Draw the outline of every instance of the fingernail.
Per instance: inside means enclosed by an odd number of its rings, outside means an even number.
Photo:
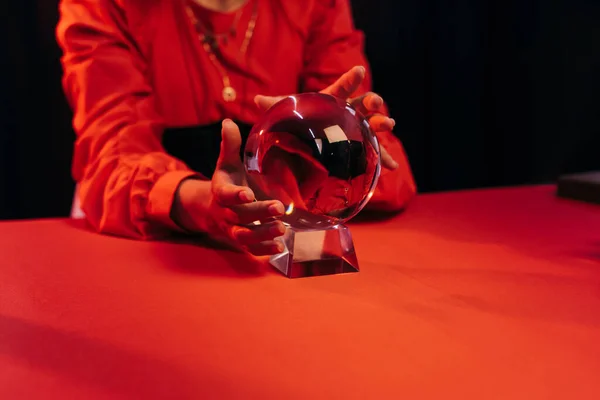
[[[232,120],[228,118],[227,118],[223,120],[222,125],[224,128],[226,124],[232,123]]]
[[[283,205],[279,204],[272,204],[268,209],[269,213],[274,216],[279,216],[283,214],[284,212],[284,210]]]
[[[392,122],[392,126],[393,128],[396,124],[396,121],[392,118],[390,118],[391,124]]]
[[[284,251],[284,247],[282,243],[278,242],[277,241],[276,248],[279,253],[280,253]]]

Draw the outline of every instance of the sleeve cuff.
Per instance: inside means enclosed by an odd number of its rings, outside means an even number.
[[[174,222],[171,217],[171,210],[176,192],[181,182],[188,178],[195,178],[204,180],[205,178],[197,173],[192,171],[172,171],[164,174],[157,180],[150,192],[146,211],[149,219],[157,222],[166,227],[179,232],[183,232],[183,229]]]

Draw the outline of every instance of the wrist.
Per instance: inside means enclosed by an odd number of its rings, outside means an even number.
[[[174,223],[184,230],[196,233],[209,231],[210,217],[208,210],[212,194],[211,189],[211,181],[203,180],[192,177],[182,181],[179,185],[176,192],[171,212],[171,217]]]

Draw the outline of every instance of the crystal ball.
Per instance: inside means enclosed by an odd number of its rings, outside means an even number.
[[[316,93],[305,93],[284,98],[267,110],[258,123],[254,125],[247,140],[244,155],[244,162],[248,184],[258,200],[280,200],[287,211],[281,219],[286,225],[298,230],[327,229],[344,223],[356,215],[369,201],[375,189],[381,168],[379,143],[366,118],[345,101],[328,95]]]

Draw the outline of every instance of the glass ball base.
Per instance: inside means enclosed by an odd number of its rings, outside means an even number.
[[[270,264],[289,278],[299,278],[348,273],[359,272],[359,267],[350,230],[344,224],[326,229],[318,230],[298,230],[292,227],[288,227],[284,235],[276,239],[284,245],[283,252],[270,257]]]

